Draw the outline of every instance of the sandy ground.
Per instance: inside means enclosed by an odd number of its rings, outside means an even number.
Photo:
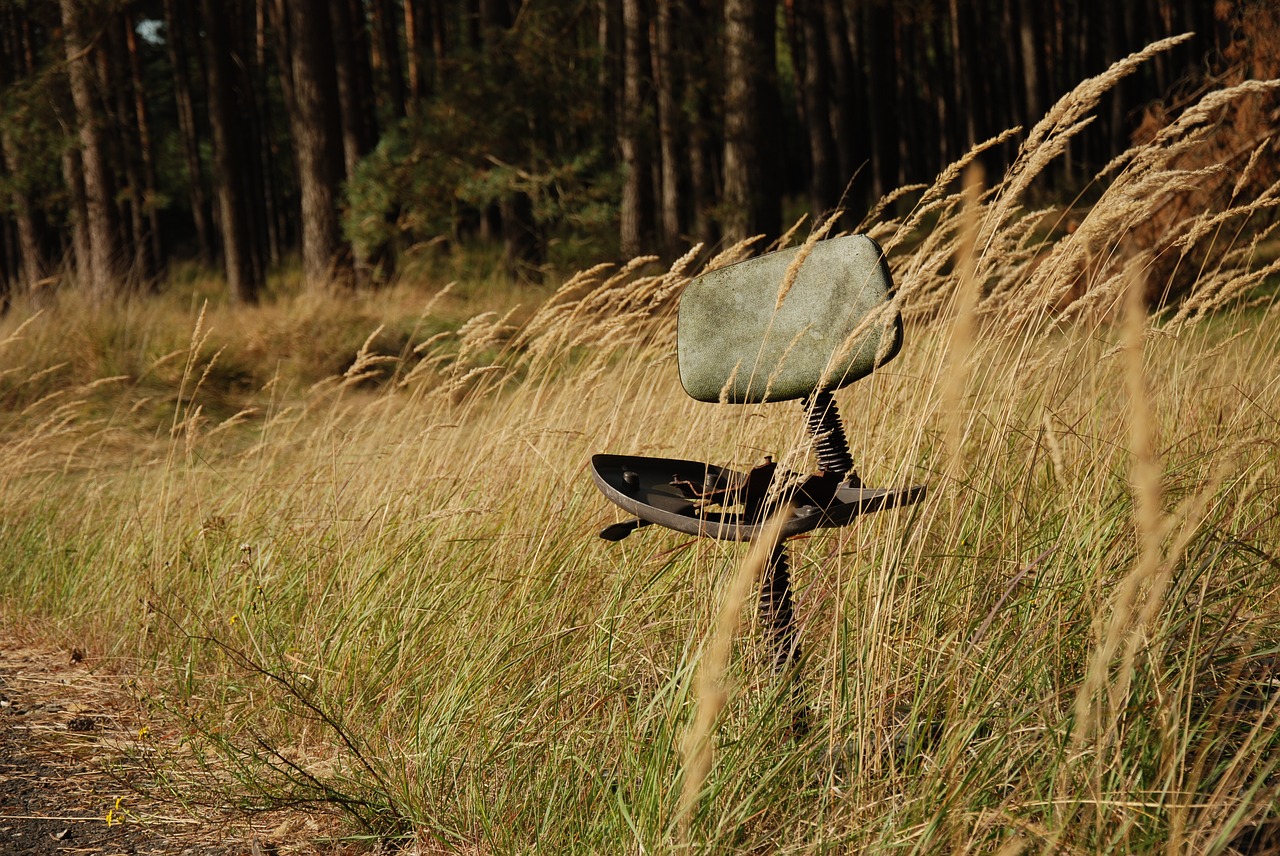
[[[155,794],[145,760],[152,751],[176,747],[180,733],[175,724],[155,721],[131,690],[131,676],[114,673],[109,664],[92,662],[80,653],[28,643],[0,625],[0,853],[9,856],[59,854],[182,854],[186,856],[282,856],[286,854],[351,853],[360,850],[327,843],[315,819],[308,816],[232,817],[218,810],[184,805],[184,800]]]

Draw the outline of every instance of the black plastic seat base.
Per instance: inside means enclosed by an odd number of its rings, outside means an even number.
[[[741,511],[723,509],[715,503],[698,497],[702,494],[713,494],[745,484],[749,475],[703,462],[676,459],[600,454],[591,459],[592,477],[604,496],[645,523],[654,524],[686,534],[730,541],[749,541],[762,531],[769,516],[767,508],[750,517]],[[782,526],[782,539],[817,529],[846,525],[859,515],[918,502],[925,494],[925,486],[902,488],[870,488],[840,485],[827,505],[805,504],[803,498],[795,500],[791,518]],[[610,540],[621,540],[638,525],[616,524],[600,534]]]

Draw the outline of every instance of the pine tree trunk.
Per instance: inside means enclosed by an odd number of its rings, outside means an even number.
[[[262,250],[263,262],[261,269],[264,279],[268,265],[277,265],[282,257],[282,207],[272,142],[273,132],[272,112],[268,109],[267,66],[267,34],[269,18],[267,7],[268,0],[254,0],[255,31],[253,45],[253,62],[250,70],[252,95],[256,115],[260,117],[259,130],[253,146],[256,173],[261,177],[255,203],[260,212],[263,233],[257,237]]]
[[[1024,88],[1024,105],[1023,124],[1029,128],[1041,117],[1039,72],[1041,57],[1037,45],[1033,19],[1034,9],[1033,0],[1018,0],[1018,13],[1019,45],[1022,61]]]
[[[140,144],[136,134],[137,124],[131,80],[121,74],[128,66],[124,21],[112,20],[103,35],[104,50],[99,52],[99,77],[105,92],[115,94],[114,111],[109,117],[108,145],[115,156],[109,159],[120,166],[126,185],[117,188],[116,198],[121,206],[122,259],[130,260],[125,270],[126,282],[132,289],[152,280],[154,269],[151,257],[149,232],[143,208],[144,189],[140,166]]]
[[[351,35],[354,85],[356,94],[355,99],[357,110],[356,118],[364,152],[370,150],[379,138],[377,109],[378,94],[375,88],[374,77],[371,61],[371,36],[363,0],[345,0],[348,8],[348,18],[352,23]]]
[[[159,273],[165,266],[164,248],[160,227],[157,199],[157,176],[151,130],[151,119],[142,71],[134,19],[132,13],[126,9],[124,17],[125,32],[135,104],[134,109],[143,170],[143,184],[141,203],[148,226],[153,273]]]
[[[624,171],[624,183],[621,202],[620,253],[623,258],[630,258],[645,252],[651,245],[653,233],[653,195],[648,120],[650,105],[649,100],[648,41],[649,19],[642,0],[623,0],[624,55],[623,60],[623,85],[619,145]]]
[[[10,202],[17,235],[17,259],[19,263],[21,290],[30,293],[36,292],[48,275],[48,265],[43,248],[43,222],[39,217],[31,194],[23,185],[21,179],[26,167],[24,154],[19,148],[9,127],[0,123],[0,157],[4,162],[4,171],[15,179],[10,195]],[[26,75],[21,59],[14,9],[6,8],[0,21],[5,31],[0,35],[0,91]]]
[[[238,59],[231,65],[233,102],[242,110],[242,119],[236,124],[234,140],[238,159],[242,167],[238,189],[246,223],[254,281],[261,287],[265,282],[271,250],[271,198],[274,191],[270,166],[259,157],[263,140],[270,139],[270,114],[265,97],[258,97],[265,87],[264,74],[265,44],[265,9],[259,0],[239,0],[246,5],[241,7],[247,12],[228,33],[232,55]]]
[[[755,111],[756,95],[756,82],[752,67],[753,36],[751,22],[752,0],[725,0],[725,107],[723,200],[725,208],[724,236],[731,243],[740,241],[757,231],[752,216],[752,203],[754,175],[758,170],[759,159]]]
[[[963,134],[956,147],[958,152],[966,152],[976,144],[975,108],[968,79],[968,68],[964,58],[968,55],[965,40],[968,36],[967,29],[963,26],[959,0],[949,0],[949,13],[951,41],[953,100]]]
[[[101,301],[119,293],[123,283],[117,250],[119,235],[113,201],[114,190],[106,152],[106,142],[102,126],[102,113],[94,97],[93,69],[91,59],[94,49],[83,36],[82,10],[77,0],[60,0],[60,6],[72,96],[77,115],[86,209],[86,226],[89,251],[87,285],[94,298]]]
[[[718,156],[722,149],[711,130],[719,123],[719,114],[712,101],[723,94],[718,76],[719,64],[712,62],[709,67],[687,75],[686,80],[690,89],[687,98],[692,114],[689,120],[689,168],[692,199],[692,231],[695,239],[709,245],[716,243],[720,236],[718,219],[715,214],[719,198],[719,178],[721,174]],[[680,30],[682,52],[689,56],[719,57],[723,55],[723,45],[714,37],[718,28],[711,26],[712,16],[704,0],[689,0],[683,4],[683,14],[690,24]]]
[[[657,0],[657,10],[655,64],[657,73],[657,103],[661,166],[660,207],[661,248],[665,256],[672,258],[678,255],[682,240],[682,212],[680,154],[680,141],[683,136],[677,99],[682,77],[674,48],[676,39],[675,0]]]
[[[344,1],[330,3],[331,22],[333,34],[337,91],[345,176],[352,176],[368,149],[360,119],[359,95],[353,34],[357,25],[349,17],[349,8]],[[361,247],[353,245],[352,256],[354,280],[357,287],[363,287],[371,281],[372,272],[368,257]],[[406,2],[406,9],[412,6],[411,2]]]
[[[780,211],[778,185],[779,164],[777,146],[771,136],[777,133],[777,109],[774,4],[771,0],[724,0],[725,77],[723,186],[724,232],[725,239],[733,243],[758,234],[775,235],[780,231]]]
[[[367,152],[369,147],[360,119],[359,92],[356,65],[355,23],[350,17],[350,10],[345,2],[335,2],[330,4],[334,49],[334,64],[341,132],[344,171],[347,176],[353,174],[361,159]]]
[[[797,0],[795,6],[798,29],[803,42],[804,71],[801,86],[804,109],[803,113],[810,157],[810,214],[816,221],[831,213],[839,205],[842,187],[837,182],[837,155],[830,120],[831,93],[829,83],[833,75],[830,67],[821,10],[817,0]]]
[[[297,112],[297,101],[293,79],[293,69],[291,60],[293,39],[291,22],[286,0],[265,0],[272,31],[282,99],[284,104],[287,124],[292,135],[294,118]],[[291,246],[300,242],[299,211],[292,198],[282,190],[278,197],[277,218],[279,238],[282,245]],[[271,152],[263,152],[260,158],[277,162]],[[291,147],[291,152],[295,152],[297,147]],[[296,176],[296,154],[294,167]]]
[[[208,264],[213,264],[213,231],[209,217],[209,203],[205,188],[204,172],[199,150],[200,133],[197,126],[190,77],[186,59],[189,49],[187,34],[188,5],[178,0],[163,0],[167,38],[166,43],[173,79],[179,129],[186,165],[189,201],[200,257]]]
[[[333,45],[327,5],[323,0],[287,0],[290,26],[290,61],[295,102],[289,115],[301,191],[301,215],[304,276],[310,288],[326,288],[342,279],[342,271],[338,267],[341,249],[336,192],[342,180],[341,151]]]
[[[623,27],[621,4],[613,0],[597,0],[596,35],[597,50],[601,59],[598,66],[598,94],[605,123],[615,137],[621,140],[621,99],[622,85]]]
[[[386,91],[394,118],[403,118],[406,114],[406,101],[404,68],[401,57],[394,10],[390,0],[372,0],[372,14],[377,37],[378,56],[381,61],[386,80]],[[322,4],[317,4],[317,12],[323,12]],[[303,0],[309,4],[313,0]],[[288,0],[292,3],[298,0]]]
[[[222,8],[215,0],[200,0],[205,36],[203,40],[205,51],[208,80],[209,117],[213,147],[213,177],[221,227],[224,264],[230,293],[240,303],[253,303],[257,301],[260,283],[253,262],[247,202],[241,190],[240,177],[246,165],[235,123],[244,110],[236,101],[233,85],[233,59]]]
[[[414,0],[403,0],[403,16],[406,50],[405,54],[407,94],[406,113],[410,115],[415,113],[417,104],[426,94],[424,75],[425,68],[422,60],[423,40],[421,16]]]
[[[91,258],[92,254],[88,226],[88,213],[80,152],[72,147],[66,147],[62,155],[62,168],[64,180],[68,193],[68,217],[70,221],[71,231],[72,256],[74,264],[74,280],[79,287],[88,289],[90,285]]]
[[[866,172],[862,167],[871,155],[866,133],[858,128],[858,115],[865,110],[860,98],[851,46],[847,37],[847,24],[842,3],[838,0],[820,0],[821,4],[829,59],[832,71],[831,116],[838,168],[838,183],[841,189],[841,205],[847,210],[858,200],[865,200]],[[846,222],[852,224],[854,218],[846,218]]]
[[[880,4],[873,4],[868,8],[864,7],[865,14],[862,44],[865,48],[867,70],[868,114],[872,144],[873,198],[881,198],[895,186],[898,173],[898,117],[894,92],[896,73],[893,18],[891,12]]]
[[[505,261],[509,272],[522,282],[539,282],[542,276],[541,266],[544,259],[545,240],[534,218],[532,199],[527,193],[517,192],[503,198],[498,206],[502,231]]]
[[[440,41],[441,34],[436,31],[438,13],[432,0],[403,0],[406,49],[407,102],[406,112],[412,114],[417,109],[417,105],[431,93],[433,85],[433,73],[435,69],[435,53]]]
[[[437,61],[434,73],[437,85],[443,84],[444,78],[444,60],[448,57],[449,43],[445,9],[442,0],[428,0],[427,9],[431,22],[431,33],[432,53]]]
[[[33,294],[43,283],[48,274],[48,266],[42,247],[40,223],[37,218],[35,205],[27,191],[16,188],[11,192],[11,203],[17,234],[18,257],[20,262],[22,290]],[[20,175],[23,169],[22,158],[8,130],[0,128],[0,151],[5,162],[5,169],[12,175]]]

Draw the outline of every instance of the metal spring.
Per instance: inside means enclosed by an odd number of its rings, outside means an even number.
[[[845,477],[852,484],[860,484],[855,472],[844,429],[832,393],[827,390],[819,390],[806,399],[805,406],[806,427],[815,441],[815,448],[820,465],[823,471]]]

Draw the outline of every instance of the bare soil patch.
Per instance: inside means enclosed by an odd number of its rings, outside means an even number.
[[[350,849],[320,842],[324,835],[315,818],[305,815],[236,817],[147,794],[150,774],[143,761],[150,751],[176,745],[179,733],[172,723],[156,723],[129,689],[131,676],[115,673],[107,663],[87,661],[81,653],[24,642],[0,627],[0,852],[14,856],[43,856],[47,854],[181,854],[185,856],[255,856],[354,852]]]

